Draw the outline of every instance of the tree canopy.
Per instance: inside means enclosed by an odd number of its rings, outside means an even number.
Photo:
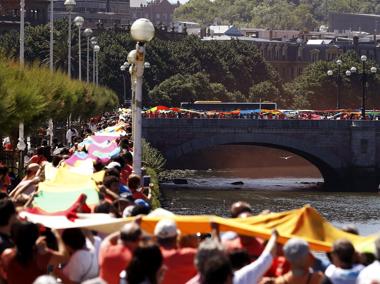
[[[380,5],[377,0],[295,0],[216,0],[212,1],[198,0],[190,0],[189,2],[181,6],[175,10],[175,18],[181,20],[194,21],[206,25],[211,24],[215,22],[223,24],[235,24],[243,26],[252,26],[264,28],[281,29],[313,30],[321,24],[325,24],[328,19],[328,12],[335,12],[366,13],[372,13],[376,14],[380,13]]]
[[[92,85],[69,79],[66,75],[59,71],[52,73],[46,68],[42,68],[36,65],[26,66],[22,69],[17,63],[7,60],[4,56],[0,56],[0,135],[9,134],[16,129],[19,122],[25,122],[26,128],[38,125],[50,118],[60,121],[65,120],[67,116],[71,113],[73,118],[86,118],[101,112],[111,109],[116,106],[117,102],[115,94],[109,89]]]
[[[251,86],[264,81],[271,81],[273,85],[279,91],[272,95],[268,94],[267,98],[278,102],[282,93],[282,83],[276,71],[268,64],[264,60],[253,44],[236,40],[222,42],[218,41],[204,41],[194,36],[188,36],[173,40],[162,40],[159,36],[147,45],[147,53],[146,60],[150,62],[151,68],[146,70],[144,76],[144,105],[148,105],[166,103],[176,105],[190,97],[195,100],[216,97],[226,100],[235,101],[245,101],[249,100]],[[120,66],[125,62],[129,51],[135,48],[135,43],[130,37],[129,32],[122,30],[98,30],[96,36],[100,47],[99,58],[99,81],[101,85],[107,86],[119,94],[120,99],[123,92],[123,75],[120,70]],[[47,26],[38,26],[36,27],[28,27],[26,31],[26,60],[30,62],[38,62],[43,66],[47,66],[49,59],[49,35]],[[66,71],[67,54],[66,37],[67,24],[58,20],[55,26],[54,65],[56,69]],[[13,32],[0,36],[0,47],[8,57],[18,58],[18,32]],[[77,31],[74,31],[73,37],[72,64],[72,71],[73,77],[78,77],[78,50]],[[86,51],[86,39],[82,37],[82,69],[85,73]],[[184,92],[181,96],[180,89],[189,90],[182,86],[173,86],[184,83],[192,91],[192,96]],[[130,78],[127,71],[125,75],[127,86],[127,97],[130,98]],[[174,87],[178,91],[174,94],[168,93],[163,96],[163,90],[174,91]],[[196,80],[201,80],[203,85],[199,85]]]
[[[337,92],[337,75],[338,69],[335,62],[319,61],[310,65],[304,70],[303,74],[291,82],[285,85],[285,91],[288,92],[288,98],[292,99],[290,105],[295,108],[303,109],[307,108],[316,109],[335,109]],[[348,108],[359,109],[361,105],[362,91],[362,83],[361,79],[362,67],[362,63],[355,52],[348,52],[339,58],[342,60],[341,75],[342,80],[340,100],[342,108]],[[380,79],[379,75],[374,75],[370,74],[370,68],[377,65],[370,61],[366,63],[366,70],[368,82],[367,103],[367,108],[380,108],[380,102],[377,97],[377,91],[380,86]],[[348,77],[345,75],[345,71],[355,66],[359,72]],[[331,70],[335,73],[330,78],[327,74],[327,70]]]

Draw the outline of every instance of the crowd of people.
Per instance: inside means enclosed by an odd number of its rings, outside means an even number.
[[[12,200],[4,195],[0,202],[0,275],[2,283],[34,283],[38,284],[65,283],[153,284],[158,283],[219,284],[236,283],[243,284],[254,283],[301,284],[332,283],[336,284],[345,283],[364,283],[373,284],[380,283],[380,238],[375,241],[376,255],[372,257],[358,253],[350,241],[344,239],[336,240],[333,245],[332,250],[326,257],[314,254],[306,241],[300,238],[289,239],[283,246],[278,243],[278,233],[273,231],[269,241],[237,234],[236,232],[220,232],[218,224],[211,223],[212,234],[194,235],[182,235],[174,220],[164,218],[156,224],[153,235],[146,234],[140,225],[143,213],[117,231],[109,235],[103,235],[95,232],[77,228],[71,228],[60,231],[48,229],[27,221],[19,220],[17,216],[18,209]],[[231,206],[231,218],[245,218],[252,215],[252,208],[244,202],[237,202]]]
[[[179,230],[176,222],[168,217],[163,217],[155,226],[153,235],[144,231],[141,224],[143,216],[151,214],[152,185],[143,187],[141,177],[132,173],[133,146],[130,140],[131,124],[128,116],[120,117],[116,114],[108,114],[99,119],[96,130],[104,129],[117,123],[123,127],[123,137],[117,140],[121,152],[105,164],[94,160],[94,171],[105,171],[103,182],[97,183],[100,202],[93,209],[86,206],[85,199],[72,209],[77,213],[99,213],[108,214],[115,218],[134,217],[133,221],[127,223],[119,230],[107,235],[103,233],[79,228],[69,228],[61,230],[52,229],[22,219],[18,213],[33,206],[33,200],[43,179],[45,163],[51,162],[54,167],[58,167],[76,151],[80,151],[80,142],[94,131],[87,127],[81,136],[78,131],[70,131],[69,148],[57,143],[51,146],[42,145],[27,163],[25,177],[14,187],[6,171],[0,172],[1,187],[0,200],[0,283],[17,284],[91,283],[126,284],[197,284],[249,284],[253,283],[302,284],[330,283],[337,284],[365,283],[372,284],[380,283],[380,238],[375,241],[376,250],[375,254],[357,252],[350,241],[343,239],[335,240],[331,252],[326,255],[312,253],[307,242],[301,238],[291,238],[284,245],[280,245],[278,232],[274,230],[269,240],[239,234],[233,231],[221,231],[218,223],[210,223],[211,233],[186,235]],[[254,215],[250,205],[244,202],[237,202],[232,205],[229,213],[231,218],[246,218]],[[358,233],[351,228],[350,233]]]
[[[145,112],[143,117],[150,119],[224,119],[244,119],[267,120],[362,120],[361,112],[345,111],[330,111],[286,110],[241,111],[237,110],[232,112],[212,111],[203,112],[197,111],[182,111],[184,112],[167,111]],[[367,113],[365,120],[379,120],[380,112],[374,113]]]

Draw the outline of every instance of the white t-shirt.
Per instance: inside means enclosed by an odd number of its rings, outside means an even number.
[[[272,255],[268,252],[264,251],[257,260],[248,265],[244,266],[244,267],[234,273],[233,284],[253,284],[258,283],[261,278],[270,267],[272,265],[273,259]]]
[[[360,265],[355,265],[350,269],[344,269],[334,266],[336,265],[330,264],[332,265],[329,265],[325,272],[325,274],[330,280],[333,284],[355,284],[360,272],[364,267],[363,265],[359,264]]]
[[[380,282],[380,261],[377,260],[373,262],[373,263],[366,267],[361,271],[357,280],[357,284],[371,284],[375,282],[376,280],[379,284]]]
[[[69,261],[65,266],[63,270],[64,275],[74,282],[78,282],[80,283],[86,280],[94,278],[98,276],[98,267],[97,258],[95,255],[94,251],[89,250],[85,249],[82,249],[75,252],[71,257]]]
[[[100,246],[102,242],[102,239],[98,236],[93,236],[93,242],[91,242],[87,237],[86,240],[86,244],[87,248],[88,248],[95,253],[96,258],[98,263],[99,256]]]

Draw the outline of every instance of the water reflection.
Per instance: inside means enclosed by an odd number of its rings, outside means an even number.
[[[238,178],[235,170],[225,170],[221,171],[194,171],[187,177],[188,185],[176,185],[172,183],[162,184],[162,203],[164,207],[178,214],[214,214],[227,217],[230,205],[235,201],[242,200],[251,204],[256,214],[266,209],[276,212],[294,209],[309,204],[317,209],[327,219],[337,225],[355,224],[363,235],[380,231],[380,195],[375,193],[338,193],[324,192],[318,189],[318,184],[324,180],[318,178],[260,178],[256,179],[244,177]],[[231,184],[240,180],[243,184],[236,185]]]

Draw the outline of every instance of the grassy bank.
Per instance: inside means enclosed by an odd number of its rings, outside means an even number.
[[[159,202],[160,193],[158,176],[157,172],[153,169],[151,168],[147,168],[147,174],[150,175],[151,179],[151,183],[155,184],[154,185],[152,189],[152,201],[151,199],[152,208],[153,210],[157,208],[161,207],[160,200]]]

